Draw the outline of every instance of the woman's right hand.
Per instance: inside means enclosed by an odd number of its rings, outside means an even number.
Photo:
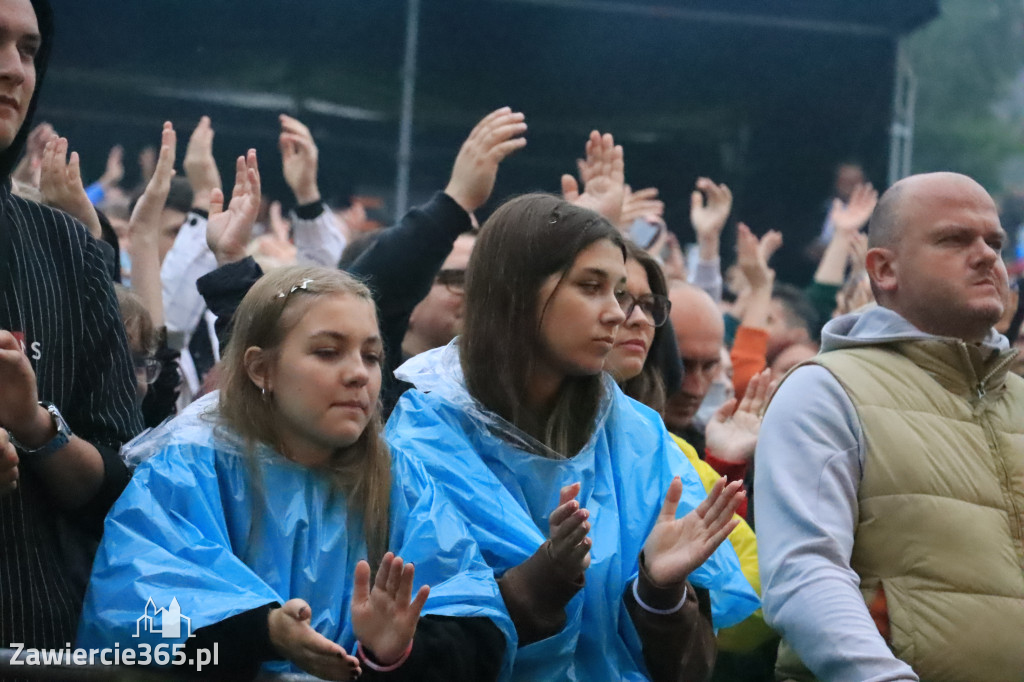
[[[561,488],[559,506],[549,515],[549,541],[547,545],[549,557],[557,570],[568,580],[576,580],[591,564],[590,548],[593,543],[587,535],[591,527],[588,521],[589,511],[581,507],[576,499],[582,486],[578,482]]]
[[[344,648],[315,631],[311,626],[311,609],[307,602],[301,599],[291,599],[283,607],[271,610],[267,617],[270,639],[276,650],[285,658],[306,672],[322,679],[344,681],[357,679],[362,673],[358,659],[348,654]]]

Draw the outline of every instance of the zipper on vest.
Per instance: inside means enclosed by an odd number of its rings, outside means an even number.
[[[997,374],[1004,370],[1016,357],[1018,353],[1009,353],[992,368],[978,384],[977,388],[979,401],[975,413],[983,422],[990,449],[998,469],[1002,475],[1002,485],[1006,491],[1010,515],[1009,522],[1011,533],[1018,543],[1024,541],[1024,530],[1020,523],[1021,516],[1013,493],[1014,489],[1012,477],[1005,463],[999,455],[998,436],[988,415],[984,415],[985,410],[983,402],[986,394],[985,385]]]

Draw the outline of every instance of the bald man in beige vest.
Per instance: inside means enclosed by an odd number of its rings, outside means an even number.
[[[1007,274],[1000,253],[1006,238],[990,195],[970,178],[950,172],[907,177],[885,192],[870,222],[867,266],[878,307],[832,320],[823,331],[822,353],[785,379],[765,416],[756,455],[756,508],[765,618],[784,638],[777,669],[777,679],[845,681],[1022,682],[1024,669],[1024,380],[1007,372],[1014,355],[1005,338],[992,329],[1007,305]]]

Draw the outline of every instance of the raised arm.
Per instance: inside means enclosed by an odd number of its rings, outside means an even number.
[[[498,580],[499,588],[519,637],[520,646],[553,636],[564,627],[566,620],[565,608],[569,601],[584,586],[584,575],[591,562],[590,551],[592,541],[588,536],[590,527],[588,510],[582,508],[576,499],[581,487],[578,482],[563,488],[560,492],[559,506],[550,513],[548,539],[526,561],[508,570]]]
[[[576,180],[572,175],[566,174],[561,177],[562,194],[566,200],[595,211],[603,215],[614,225],[619,223],[625,194],[624,159],[622,146],[615,144],[613,136],[609,133],[601,134],[595,130],[590,133],[586,146],[586,158],[579,163],[581,179],[584,184],[582,194]]]
[[[723,182],[717,184],[708,178],[702,176],[697,181],[691,196],[690,220],[697,237],[699,256],[692,283],[703,289],[717,302],[722,300],[722,282],[720,258],[721,235],[732,209],[733,199],[731,191]]]
[[[281,130],[279,137],[279,147],[282,155],[283,175],[295,198],[297,206],[292,215],[294,226],[293,237],[298,253],[299,262],[312,263],[335,268],[346,245],[346,239],[333,213],[323,204],[318,184],[318,168],[319,152],[309,128],[295,118],[282,114],[280,118]]]
[[[72,152],[67,159],[68,141],[64,137],[53,137],[46,143],[42,157],[40,177],[40,190],[46,203],[65,212],[81,221],[94,239],[101,239],[102,232],[99,218],[85,191],[81,176],[79,157],[78,152]]]
[[[162,130],[161,143],[156,169],[145,190],[136,203],[128,225],[131,238],[130,250],[133,264],[132,288],[138,293],[150,314],[155,328],[164,327],[164,312],[160,271],[159,243],[160,239],[160,218],[170,190],[171,180],[175,173],[174,168],[176,145],[176,134],[170,122],[165,122]]]
[[[644,657],[653,679],[659,682],[679,682],[708,678],[715,658],[715,645],[707,600],[703,604],[687,580],[688,576],[709,558],[740,521],[732,516],[744,497],[741,481],[726,485],[724,478],[718,480],[705,500],[694,510],[679,519],[676,514],[682,494],[682,481],[676,477],[670,485],[656,522],[645,543],[640,559],[640,572],[634,583],[627,589],[626,604],[643,644]]]

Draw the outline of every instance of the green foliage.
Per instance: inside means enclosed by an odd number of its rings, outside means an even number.
[[[953,170],[972,175],[991,190],[1000,190],[999,169],[1008,157],[1021,151],[1022,111],[1004,107],[997,113],[997,104],[1005,100],[1014,81],[1024,71],[1024,4],[1019,0],[943,0],[940,17],[909,39],[907,47],[911,64],[918,79],[918,91],[913,171]]]

